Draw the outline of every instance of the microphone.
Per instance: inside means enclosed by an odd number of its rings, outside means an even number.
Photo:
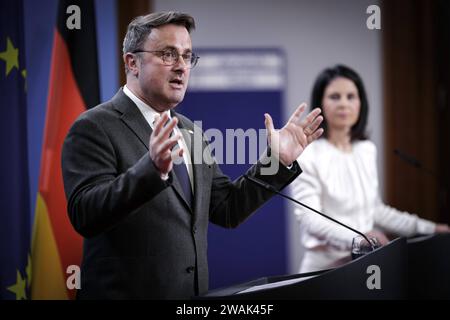
[[[434,180],[438,182],[438,196],[440,204],[445,208],[447,207],[448,197],[448,192],[449,180],[447,179],[440,180],[436,172],[422,165],[420,161],[415,158],[411,156],[406,154],[398,149],[394,149],[394,154],[407,163],[413,166],[419,170],[431,176]]]
[[[404,161],[413,166],[421,170],[434,178],[438,178],[435,172],[423,166],[422,163],[415,158],[411,156],[406,154],[398,149],[394,149],[394,154]]]
[[[285,198],[318,214],[348,229],[357,234],[362,236],[369,244],[373,252],[375,250],[374,246],[365,234],[329,216],[322,213],[315,209],[310,207],[291,197],[280,192],[275,188],[271,185],[261,180],[250,176],[245,173],[244,177],[258,186],[270,191]]]

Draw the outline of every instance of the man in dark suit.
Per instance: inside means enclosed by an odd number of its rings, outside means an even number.
[[[233,182],[223,174],[208,151],[208,144],[201,131],[187,118],[174,112],[173,108],[183,100],[191,68],[196,64],[198,58],[192,51],[190,32],[194,27],[194,18],[184,13],[162,12],[136,18],[129,25],[123,47],[127,83],[111,100],[83,113],[73,125],[65,140],[62,156],[62,166],[69,217],[75,229],[85,238],[82,267],[82,284],[77,297],[87,299],[98,298],[117,299],[126,298],[181,299],[204,293],[208,290],[207,229],[209,221],[227,228],[235,228],[273,195],[241,177]],[[270,149],[247,173],[280,189],[290,183],[301,171],[295,160],[306,146],[321,135],[319,110],[312,111],[304,120],[299,119],[306,105],[301,105],[282,129],[276,131],[268,114],[266,120]],[[279,168],[270,174],[264,174],[263,169],[274,164]]]

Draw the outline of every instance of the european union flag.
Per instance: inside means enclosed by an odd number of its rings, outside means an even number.
[[[0,1],[0,104],[1,108],[0,119],[0,148],[1,152],[0,159],[0,252],[0,299],[27,299],[29,295],[29,285],[31,280],[30,243],[30,217],[27,148],[26,84],[26,74],[24,52],[24,36],[23,1]]]

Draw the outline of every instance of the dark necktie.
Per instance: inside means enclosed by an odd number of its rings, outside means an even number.
[[[182,195],[188,204],[190,208],[192,208],[193,194],[190,182],[190,180],[186,165],[183,157],[176,162],[180,163],[173,163],[173,172],[176,176],[180,184],[183,194]],[[172,149],[172,151],[180,148],[178,142]],[[175,131],[171,131],[170,137],[172,137]],[[153,121],[154,126],[155,121]]]
[[[182,190],[184,194],[184,197],[190,208],[191,207],[192,209],[193,194],[192,190],[189,176],[185,162],[183,157],[176,162],[180,162],[177,165],[174,161],[173,167],[173,171],[175,174],[181,186]],[[173,148],[172,150],[176,150],[176,149],[180,148],[179,144],[176,144]],[[173,131],[172,134],[170,135],[173,135]]]

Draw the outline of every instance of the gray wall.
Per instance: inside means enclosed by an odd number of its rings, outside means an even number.
[[[378,147],[378,159],[380,184],[383,192],[383,142],[381,31],[366,29],[366,8],[372,4],[378,4],[379,1],[369,0],[281,0],[277,1],[257,0],[153,0],[154,11],[173,10],[188,12],[196,18],[197,28],[193,35],[193,47],[280,47],[286,52],[288,67],[288,84],[286,88],[286,97],[284,116],[286,120],[300,102],[309,102],[312,83],[319,72],[326,67],[338,63],[344,63],[358,71],[364,80],[368,94],[370,107],[369,124],[369,132],[372,139]],[[298,227],[289,209],[287,223],[287,245],[289,249],[289,272],[296,273],[302,253],[298,241]]]

